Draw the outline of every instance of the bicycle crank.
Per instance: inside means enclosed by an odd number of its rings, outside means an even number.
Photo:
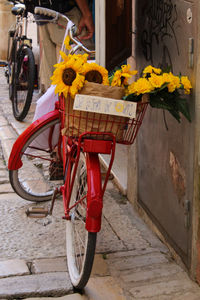
[[[48,216],[48,215],[52,215],[52,212],[53,210],[56,197],[59,194],[61,194],[60,190],[57,188],[56,188],[53,193],[51,201],[51,204],[49,210],[48,208],[36,206],[30,207],[26,210],[26,214],[28,217],[35,218],[44,218]]]

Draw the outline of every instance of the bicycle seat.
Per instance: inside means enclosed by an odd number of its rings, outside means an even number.
[[[16,16],[18,15],[22,15],[24,13],[25,9],[25,5],[23,4],[16,4],[11,10],[12,14]]]

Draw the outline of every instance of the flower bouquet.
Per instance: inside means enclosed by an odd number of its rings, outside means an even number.
[[[179,123],[181,119],[180,114],[181,112],[190,123],[191,121],[189,107],[187,99],[183,97],[183,93],[189,95],[192,87],[187,76],[176,76],[171,72],[165,72],[159,68],[155,68],[150,65],[143,70],[142,75],[139,79],[128,86],[126,95],[125,99],[129,101],[133,101],[137,102],[141,100],[142,95],[147,94],[149,95],[149,100],[151,107],[167,110]]]
[[[78,136],[84,132],[88,131],[97,132],[111,132],[116,136],[116,140],[119,142],[124,140],[124,133],[127,127],[128,118],[124,117],[75,110],[73,109],[74,103],[74,99],[77,94],[96,96],[107,98],[111,98],[115,100],[123,99],[126,93],[126,89],[128,85],[128,79],[138,72],[134,71],[131,71],[129,65],[122,66],[121,69],[116,71],[110,79],[107,69],[95,63],[88,63],[86,54],[82,55],[77,54],[67,55],[61,51],[60,53],[63,60],[61,63],[55,65],[55,69],[52,78],[51,76],[52,83],[55,87],[55,93],[58,93],[60,97],[64,96],[65,100],[65,127],[62,132],[63,134],[71,136]],[[116,105],[116,110],[122,109]]]

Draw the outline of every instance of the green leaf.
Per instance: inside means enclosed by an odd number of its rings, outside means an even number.
[[[187,99],[183,98],[179,98],[177,102],[179,110],[185,117],[189,122],[191,122],[191,118],[190,113],[189,106],[187,102]]]
[[[179,112],[172,110],[168,110],[171,115],[180,123],[180,118],[181,120],[179,113]]]

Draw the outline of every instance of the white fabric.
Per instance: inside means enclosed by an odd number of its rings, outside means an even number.
[[[33,122],[49,112],[54,110],[55,106],[55,102],[58,101],[58,94],[55,94],[55,85],[50,86],[43,96],[38,99],[37,103],[33,120]]]

